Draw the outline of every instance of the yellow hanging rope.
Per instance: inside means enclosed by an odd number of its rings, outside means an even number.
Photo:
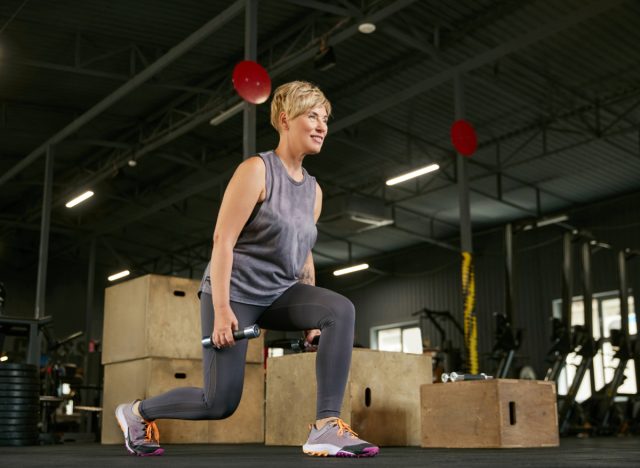
[[[464,303],[464,334],[465,344],[467,351],[467,370],[474,375],[478,373],[477,324],[477,319],[474,308],[475,306],[475,280],[473,258],[472,253],[468,252],[462,252],[462,288]]]

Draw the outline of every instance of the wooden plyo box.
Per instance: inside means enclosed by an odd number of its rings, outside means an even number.
[[[114,415],[115,409],[118,404],[155,396],[177,387],[202,387],[202,367],[201,360],[147,358],[105,365],[102,434],[102,444],[123,443],[123,435]],[[245,378],[242,399],[235,413],[227,419],[211,421],[191,421],[166,419],[157,421],[162,443],[264,443],[264,369],[262,364],[247,364],[245,368]]]
[[[506,379],[467,381],[421,386],[422,447],[455,448],[506,448],[529,447],[553,447],[559,445],[559,439],[555,384],[551,382]]]
[[[200,305],[197,293],[200,281],[175,277],[156,275],[146,275],[110,287],[105,290],[104,321],[102,364],[106,364],[144,358],[202,359]],[[252,363],[260,363],[264,361],[263,355],[264,337],[250,340],[246,361]]]
[[[401,353],[354,349],[349,377],[341,410],[341,417],[364,439],[379,445],[416,446],[420,445],[420,385],[432,383],[432,370],[431,357],[427,355],[413,355]],[[316,420],[316,390],[315,367],[316,353],[302,353],[267,359],[267,388],[265,428],[265,444],[270,445],[302,445],[308,437],[308,425]]]

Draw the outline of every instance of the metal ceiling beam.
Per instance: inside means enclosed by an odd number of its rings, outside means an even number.
[[[245,5],[245,0],[237,0],[232,5],[189,36],[144,70],[102,100],[78,118],[69,124],[29,154],[19,163],[15,165],[0,177],[0,186],[1,186],[35,161],[45,153],[47,147],[53,146],[70,136],[125,96],[175,61],[224,25],[242,11]]]
[[[286,0],[286,2],[300,6],[317,10],[324,12],[330,13],[335,15],[349,17],[351,16],[351,11],[345,8],[338,7],[327,2],[323,2],[312,0]]]
[[[382,99],[350,115],[339,120],[332,124],[332,131],[336,132],[356,124],[387,109],[395,106],[405,101],[439,86],[451,80],[458,74],[463,74],[485,65],[492,63],[498,59],[518,51],[550,37],[568,28],[607,11],[622,4],[625,0],[612,0],[607,2],[596,2],[575,10],[570,14],[549,23],[544,26],[523,35],[509,42],[477,55],[459,64],[449,68],[425,80],[407,88],[400,92]]]

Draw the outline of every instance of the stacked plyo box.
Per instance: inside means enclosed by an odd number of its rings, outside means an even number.
[[[203,387],[200,305],[196,294],[200,281],[157,275],[147,275],[109,287],[105,292],[103,347],[104,381],[102,439],[103,444],[123,443],[123,435],[114,416],[115,407],[121,403],[152,397],[178,387]],[[236,412],[225,420],[205,421],[157,420],[161,435],[161,443],[260,443],[264,441],[264,392],[263,337],[250,340],[245,369],[245,380],[242,399]]]
[[[341,418],[355,430],[362,438],[378,445],[395,446],[420,446],[420,387],[432,383],[432,360],[429,354],[420,355],[359,349],[353,349],[352,360],[341,411]],[[308,435],[308,425],[316,420],[316,392],[315,363],[317,353],[302,353],[270,358],[267,363],[267,384],[265,444],[270,445],[303,445]]]

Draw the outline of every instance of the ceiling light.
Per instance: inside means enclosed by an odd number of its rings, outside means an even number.
[[[8,356],[5,355],[5,356],[0,357],[0,362],[4,362],[8,360]]]
[[[358,271],[364,270],[369,268],[369,264],[363,263],[365,264],[361,264],[334,271],[333,274],[335,276],[339,276],[347,274]]]
[[[129,270],[125,270],[118,273],[112,275],[108,277],[108,281],[112,282],[127,276],[130,275],[130,271]]]
[[[369,34],[373,33],[376,29],[376,27],[374,23],[368,22],[363,22],[358,25],[358,31],[364,34]]]
[[[439,164],[432,164],[430,165],[396,177],[386,181],[386,185],[391,186],[405,181],[425,174],[431,172],[435,171],[439,169]]]
[[[86,200],[94,195],[94,192],[90,191],[88,191],[77,197],[66,203],[66,208],[71,208]]]
[[[130,167],[136,167],[137,165],[137,161],[133,158],[128,161],[129,168]]]

